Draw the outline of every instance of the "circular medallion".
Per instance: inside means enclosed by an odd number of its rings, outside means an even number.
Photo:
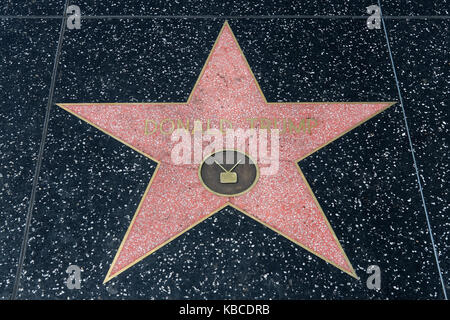
[[[228,197],[237,196],[249,191],[256,183],[259,177],[259,170],[255,161],[246,154],[236,150],[222,150],[212,154],[204,159],[199,168],[199,179],[206,189],[217,195]]]

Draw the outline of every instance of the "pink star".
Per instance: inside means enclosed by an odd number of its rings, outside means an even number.
[[[229,26],[225,23],[191,94],[186,103],[79,103],[57,104],[64,109],[158,163],[156,169],[106,276],[105,283],[226,206],[230,205],[352,276],[357,277],[355,272],[297,163],[301,160],[392,105],[392,102],[331,103],[327,102],[295,103],[271,103],[267,102]],[[164,119],[201,120],[204,124],[210,119],[232,119],[234,128],[249,128],[252,118],[280,119],[279,126],[283,129],[283,119],[290,119],[294,125],[305,119],[316,119],[315,128],[310,132],[292,133],[295,129],[286,123],[284,129],[291,131],[280,135],[280,165],[277,175],[262,175],[253,189],[242,195],[234,197],[224,197],[210,193],[201,183],[198,176],[198,164],[174,165],[171,161],[171,151],[174,145],[169,134],[163,134],[172,129],[172,123]],[[144,131],[145,123],[150,119],[159,124],[166,123],[161,127]],[[255,121],[255,127],[260,126],[260,122]]]

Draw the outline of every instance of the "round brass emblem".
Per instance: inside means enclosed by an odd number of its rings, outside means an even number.
[[[199,168],[199,177],[201,182],[207,190],[217,195],[228,197],[237,196],[249,191],[256,183],[259,177],[259,170],[255,161],[246,154],[236,150],[222,150],[212,154],[204,159]]]

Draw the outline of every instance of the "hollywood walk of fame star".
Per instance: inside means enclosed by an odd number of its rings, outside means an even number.
[[[59,106],[158,163],[154,173],[105,278],[107,282],[210,216],[227,206],[233,207],[285,237],[355,278],[356,274],[302,172],[297,163],[306,157],[392,105],[392,102],[343,102],[273,103],[267,102],[245,58],[229,25],[225,22],[187,102],[175,103],[66,103]],[[261,176],[248,192],[233,196],[213,193],[200,181],[198,164],[184,165],[173,165],[170,156],[174,144],[168,134],[149,134],[142,129],[148,118],[160,123],[168,119],[195,119],[205,122],[209,119],[233,119],[235,127],[248,128],[248,119],[263,118],[271,119],[290,119],[297,124],[307,118],[317,119],[317,127],[309,134],[280,134],[280,164],[278,174]],[[224,179],[235,179],[228,168],[224,168]]]

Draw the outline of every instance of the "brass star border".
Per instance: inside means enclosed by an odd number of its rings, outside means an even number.
[[[353,277],[359,279],[354,270],[321,207],[317,200],[298,163],[300,161],[319,150],[380,113],[395,104],[397,102],[281,102],[268,102],[258,83],[238,42],[227,21],[226,20],[220,31],[204,65],[186,102],[181,102],[125,103],[57,103],[56,105],[124,144],[153,161],[158,163],[129,226],[104,280],[105,283],[147,257],[151,254],[172,241],[205,220],[226,207],[231,207],[239,211],[270,229],[286,238],[334,266]],[[351,270],[346,270],[332,261],[307,247],[301,243],[297,241],[249,213],[228,201],[223,205],[203,217],[181,232],[174,235],[119,271],[112,274],[112,270],[123,248],[125,241],[128,237],[140,210],[160,167],[161,162],[153,157],[94,123],[70,109],[69,106],[84,105],[137,105],[141,104],[150,105],[166,105],[170,104],[175,105],[187,105],[191,102],[193,94],[205,72],[206,67],[211,59],[211,55],[215,50],[217,43],[225,28],[230,28],[232,36],[245,62],[247,68],[256,85],[259,92],[266,105],[272,105],[281,106],[286,105],[315,104],[356,104],[385,103],[387,106],[361,121],[347,130],[321,145],[305,155],[295,160],[295,164],[298,171],[315,203],[347,262]]]

